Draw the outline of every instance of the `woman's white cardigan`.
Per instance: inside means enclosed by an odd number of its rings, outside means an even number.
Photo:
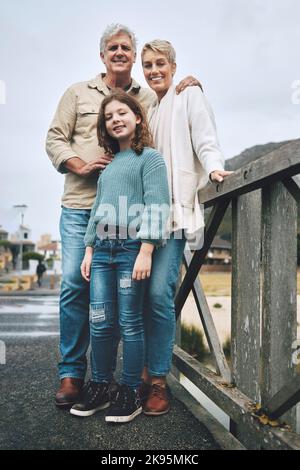
[[[209,175],[213,170],[224,170],[224,159],[219,146],[214,117],[212,110],[203,93],[199,87],[188,87],[178,95],[174,94],[171,124],[171,149],[173,184],[173,195],[175,207],[175,218],[178,228],[184,228],[188,239],[204,227],[204,212],[199,202],[198,193],[209,181]]]

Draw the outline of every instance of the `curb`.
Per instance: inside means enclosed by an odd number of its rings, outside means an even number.
[[[53,296],[59,296],[61,291],[56,289],[52,290],[45,290],[47,289],[39,291],[38,290],[22,291],[2,292],[0,292],[0,298],[3,297],[10,297],[8,298],[17,297],[28,297]]]
[[[183,387],[173,374],[169,374],[167,380],[173,396],[185,405],[190,413],[192,413],[195,418],[204,425],[211,434],[216,443],[221,447],[221,450],[245,450],[247,449],[223,426]]]

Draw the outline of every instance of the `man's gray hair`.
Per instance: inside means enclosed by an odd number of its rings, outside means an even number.
[[[136,48],[137,40],[135,35],[133,31],[130,30],[127,26],[120,24],[111,24],[106,27],[105,31],[104,31],[100,40],[100,53],[104,53],[105,48],[108,41],[115,35],[122,33],[127,34],[130,39],[131,40],[134,52],[136,53]]]

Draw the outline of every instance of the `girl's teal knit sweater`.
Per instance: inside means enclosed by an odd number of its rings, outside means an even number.
[[[170,202],[166,166],[163,158],[155,149],[146,147],[139,156],[134,150],[130,149],[117,153],[112,161],[99,176],[97,188],[97,193],[91,213],[84,241],[86,246],[94,246],[97,235],[97,225],[105,226],[138,227],[137,237],[143,242],[148,242],[156,244],[160,244],[165,234]]]

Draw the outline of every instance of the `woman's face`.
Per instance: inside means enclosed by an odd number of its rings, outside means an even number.
[[[170,63],[165,55],[159,52],[155,52],[151,50],[146,50],[142,58],[142,63],[144,75],[147,82],[150,87],[155,91],[157,95],[159,100],[165,95],[172,84],[173,80],[173,76],[176,70],[176,63]]]

